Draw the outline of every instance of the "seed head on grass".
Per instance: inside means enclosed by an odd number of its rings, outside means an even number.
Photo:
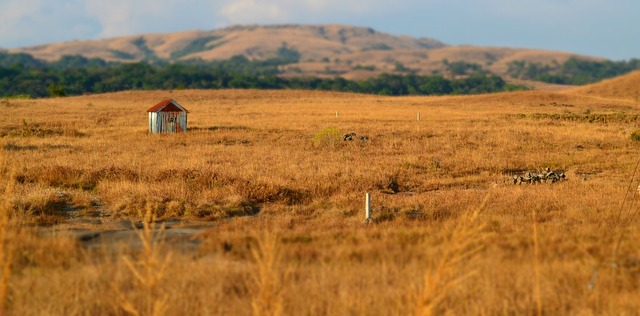
[[[472,268],[474,262],[478,257],[484,246],[482,242],[483,237],[482,232],[484,225],[480,222],[479,215],[487,202],[489,197],[488,193],[481,205],[475,210],[469,213],[464,214],[452,228],[450,234],[446,243],[442,245],[443,251],[440,258],[436,264],[428,270],[425,275],[423,287],[417,296],[416,315],[423,316],[432,315],[438,313],[438,307],[442,301],[446,298],[450,290],[462,282],[477,274],[477,270]]]
[[[171,260],[171,252],[164,253],[164,226],[161,226],[159,232],[154,232],[155,220],[151,206],[147,206],[142,228],[136,230],[138,237],[142,244],[142,248],[136,259],[133,260],[128,257],[123,257],[123,261],[133,276],[137,286],[136,290],[142,291],[143,295],[140,302],[132,301],[117,288],[120,300],[120,306],[126,311],[134,315],[164,315],[168,308],[168,297],[164,292],[160,285],[165,276],[165,271]]]
[[[277,234],[268,232],[265,232],[257,236],[256,246],[252,247],[252,254],[255,261],[255,269],[251,272],[255,287],[252,299],[252,306],[253,314],[257,316],[274,316],[283,314],[283,300],[284,278],[281,265],[282,257],[281,243]]]

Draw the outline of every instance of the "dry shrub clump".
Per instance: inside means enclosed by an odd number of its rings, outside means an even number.
[[[36,100],[13,100],[0,119],[2,182],[0,268],[4,269],[0,297],[8,314],[167,314],[269,314],[345,315],[369,314],[634,314],[638,309],[640,261],[637,204],[628,203],[622,214],[619,207],[636,167],[638,144],[628,136],[635,131],[640,104],[633,100],[533,91],[462,97],[387,97],[301,91],[136,91],[102,95]],[[189,109],[189,132],[175,135],[148,135],[145,110],[162,98],[173,98]],[[551,183],[513,185],[513,175],[546,168],[566,170],[567,180]],[[363,223],[364,193],[372,195],[373,222]],[[346,141],[343,134],[353,132],[359,137]],[[131,230],[130,221],[140,221],[137,230]],[[616,247],[615,265],[610,264],[613,251]],[[595,286],[588,285],[597,270]]]

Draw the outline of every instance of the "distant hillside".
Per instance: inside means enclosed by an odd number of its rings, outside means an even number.
[[[570,90],[568,93],[574,94],[595,96],[599,97],[631,100],[640,102],[640,71],[636,71],[629,74],[622,76],[610,79],[597,83]]]
[[[37,58],[51,61],[58,59],[63,55],[79,54],[88,57],[95,57],[111,61],[138,61],[148,59],[177,60],[200,58],[204,60],[227,59],[235,55],[244,55],[251,59],[265,59],[275,57],[275,53],[281,46],[286,45],[299,51],[304,59],[316,59],[371,50],[417,50],[442,47],[446,45],[436,40],[425,38],[417,39],[406,36],[397,36],[375,31],[370,28],[335,25],[278,25],[276,26],[237,26],[211,31],[190,31],[166,34],[149,34],[90,41],[76,41],[16,49],[11,52],[23,52],[31,54]]]
[[[22,52],[30,54],[37,58],[52,61],[60,59],[64,55],[80,55],[90,58],[99,58],[109,61],[131,62],[140,61],[175,61],[199,58],[206,61],[227,59],[240,54],[252,60],[264,60],[276,57],[283,48],[296,53],[297,61],[281,67],[282,76],[307,76],[330,77],[340,76],[349,79],[365,79],[384,73],[405,73],[412,72],[424,75],[439,74],[449,75],[464,74],[466,68],[487,70],[507,78],[510,62],[519,61],[544,64],[562,63],[576,54],[526,49],[465,46],[450,46],[434,39],[392,35],[368,28],[340,25],[277,25],[273,26],[237,26],[209,31],[193,31],[165,34],[150,34],[89,41],[74,41],[8,50],[13,53]],[[581,58],[595,60],[596,58],[581,56]]]

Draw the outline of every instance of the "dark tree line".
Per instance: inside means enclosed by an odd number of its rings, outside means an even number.
[[[387,95],[430,95],[487,93],[518,89],[517,87],[506,84],[500,77],[486,73],[475,73],[463,79],[451,80],[439,76],[397,75],[384,74],[364,81],[353,81],[340,78],[323,79],[319,78],[286,78],[278,77],[280,66],[295,62],[300,58],[296,51],[282,47],[277,58],[260,61],[252,61],[243,56],[236,56],[224,61],[205,62],[200,60],[191,60],[179,63],[148,62],[132,63],[112,63],[99,59],[90,59],[79,56],[65,56],[58,61],[49,63],[38,60],[27,54],[16,54],[0,53],[0,96],[6,97],[17,96],[37,97],[75,95],[110,92],[137,89],[141,90],[160,89],[214,89],[237,88],[268,89],[301,89],[339,91]]]
[[[582,85],[596,82],[601,80],[618,76],[640,69],[640,59],[632,59],[628,61],[591,61],[573,57],[561,64],[556,62],[549,65],[538,63],[533,63],[522,61],[514,61],[509,63],[508,74],[515,78],[539,81],[550,83],[563,84]]]

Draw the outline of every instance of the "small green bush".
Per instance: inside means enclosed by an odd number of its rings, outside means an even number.
[[[640,141],[640,130],[635,130],[637,131],[632,132],[630,137],[632,141]]]
[[[374,65],[361,65],[359,64],[354,67],[353,66],[353,70],[359,70],[374,71],[376,70],[376,66]]]
[[[312,138],[313,141],[326,145],[333,145],[337,144],[341,141],[342,137],[341,131],[334,127],[328,127],[315,134]]]

